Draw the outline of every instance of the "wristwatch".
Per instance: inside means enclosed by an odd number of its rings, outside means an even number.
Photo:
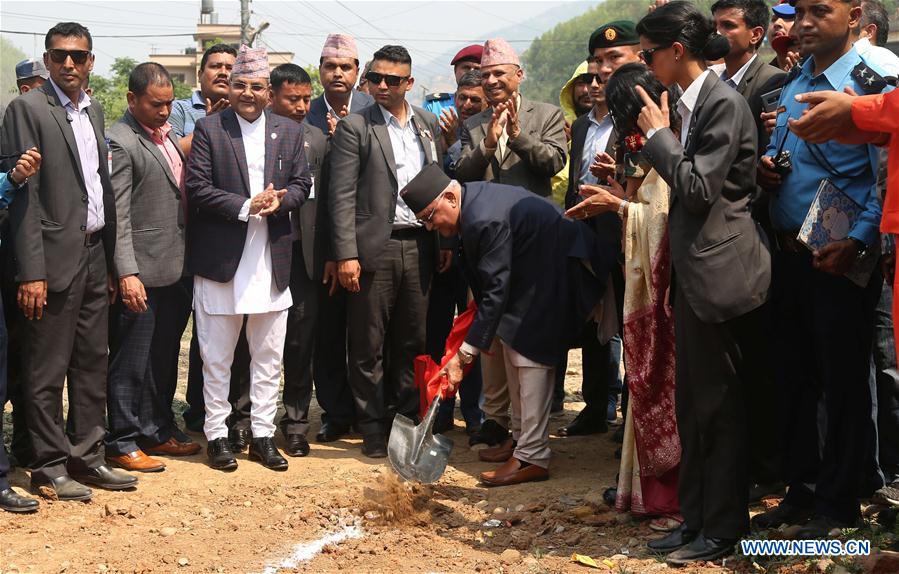
[[[10,183],[12,185],[17,189],[21,188],[28,182],[28,178],[23,179],[20,183],[16,183],[12,176],[15,169],[15,167],[7,171],[7,179]]]
[[[468,365],[472,363],[475,359],[475,355],[464,350],[460,348],[457,354],[459,358],[462,365]]]
[[[619,205],[617,212],[618,216],[622,218],[624,217],[624,214],[627,207],[629,203],[630,202],[626,200],[622,200],[622,201]]]

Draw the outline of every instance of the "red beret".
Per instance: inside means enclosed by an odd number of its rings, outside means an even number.
[[[459,61],[474,61],[480,63],[483,53],[483,45],[479,44],[475,44],[466,47],[459,51],[454,57],[451,62],[451,65],[455,66]]]

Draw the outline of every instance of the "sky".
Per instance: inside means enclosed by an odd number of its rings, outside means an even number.
[[[563,2],[527,1],[503,2],[459,1],[415,1],[391,2],[268,0],[251,1],[251,26],[268,20],[270,27],[260,35],[265,46],[274,51],[293,51],[297,65],[317,64],[322,45],[328,33],[339,30],[355,35],[362,60],[386,43],[403,43],[413,56],[413,74],[424,79],[450,72],[446,55],[468,44],[482,42],[489,32],[516,25],[520,37],[508,38],[515,47],[525,47],[529,41],[555,24],[547,14]],[[144,62],[151,53],[179,53],[195,43],[191,36],[200,16],[200,1],[158,0],[152,2],[136,0],[55,2],[38,0],[21,1],[3,0],[0,4],[0,27],[6,37],[31,57],[40,57],[43,52],[43,35],[57,21],[74,20],[87,26],[94,37],[95,73],[107,75],[114,58],[126,56]],[[239,0],[213,0],[219,23],[239,23]],[[567,7],[579,14],[596,2],[578,2]],[[34,34],[10,34],[10,30]],[[2,61],[0,65],[11,66],[15,63]]]

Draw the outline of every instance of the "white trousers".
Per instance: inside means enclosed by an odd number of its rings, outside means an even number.
[[[204,312],[201,305],[196,305],[194,314],[203,366],[205,410],[204,432],[208,441],[227,437],[228,432],[226,420],[231,411],[229,399],[231,368],[234,352],[244,319],[244,315],[212,315]],[[254,438],[274,437],[282,358],[288,313],[284,310],[272,312],[247,315],[246,333],[251,360],[250,367],[251,431]]]
[[[511,419],[512,438],[518,442],[513,455],[516,459],[545,468],[549,467],[551,455],[549,444],[549,423],[555,368],[535,362],[523,356],[509,346],[505,342],[501,341],[512,414]]]

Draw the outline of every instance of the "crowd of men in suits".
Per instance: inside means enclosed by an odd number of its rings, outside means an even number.
[[[569,211],[584,199],[581,188],[624,179],[618,134],[603,89],[621,66],[652,63],[655,54],[690,42],[652,43],[652,22],[615,21],[599,26],[586,43],[585,59],[562,91],[561,108],[521,96],[525,69],[512,45],[500,38],[463,48],[451,62],[458,86],[453,99],[430,110],[407,103],[414,82],[411,55],[400,45],[384,45],[363,68],[352,36],[329,34],[318,60],[323,94],[313,99],[310,74],[292,63],[270,68],[265,50],[214,44],[201,56],[198,90],[178,101],[166,68],[148,61],[130,73],[127,112],[106,130],[102,107],[85,90],[95,59],[88,29],[76,22],[61,22],[46,32],[44,61],[23,61],[16,69],[21,95],[9,104],[2,123],[3,196],[9,207],[2,238],[5,355],[0,370],[0,405],[13,402],[13,460],[28,470],[34,491],[62,500],[90,500],[93,487],[120,491],[138,487],[137,473],[164,471],[164,457],[197,455],[202,449],[185,431],[204,434],[209,466],[234,471],[240,451],[272,470],[286,470],[289,457],[307,456],[312,389],[322,413],[315,440],[327,443],[358,432],[363,456],[383,459],[394,415],[418,419],[420,396],[411,365],[424,352],[440,362],[453,318],[473,299],[479,308],[464,343],[443,371],[459,392],[466,431],[481,460],[501,465],[479,476],[485,485],[500,486],[549,479],[549,414],[559,408],[568,348],[582,348],[584,409],[556,434],[563,437],[607,432],[618,402],[624,284],[621,205],[578,224],[546,198],[562,190]],[[787,491],[783,504],[755,519],[755,526],[807,523],[819,538],[858,519],[858,500],[876,491],[881,500],[899,505],[899,384],[892,327],[891,272],[872,265],[860,283],[843,275],[866,258],[894,266],[892,235],[878,233],[887,161],[871,143],[808,143],[789,130],[804,108],[793,96],[822,89],[885,93],[899,70],[899,57],[881,48],[890,20],[877,0],[799,0],[770,6],[762,0],[718,0],[711,13],[727,53],[704,74],[736,92],[684,91],[677,112],[691,126],[682,135],[647,124],[645,153],[674,190],[694,189],[699,178],[709,193],[685,196],[669,216],[677,290],[678,360],[691,349],[690,393],[678,390],[683,524],[654,548],[668,552],[703,540],[692,558],[716,557],[748,526],[747,502]],[[794,238],[822,179],[843,182],[864,213],[847,237],[813,254]],[[747,138],[727,161],[727,137],[701,166],[694,132],[730,131],[746,117]],[[18,494],[5,481],[10,462],[0,447],[0,508],[18,513],[38,510],[38,500]],[[192,319],[185,411],[180,422],[173,412],[182,335]],[[678,246],[702,240],[712,218],[730,222],[726,241],[679,252]],[[833,39],[851,38],[842,48],[795,43],[812,29]],[[710,272],[707,253],[726,244],[740,253]],[[733,103],[739,93],[740,115],[715,126],[710,111]],[[453,401],[444,401],[434,432],[453,429]],[[769,64],[757,53],[767,38],[778,54]],[[738,194],[751,181],[751,202]],[[720,469],[704,477],[704,463]]]

